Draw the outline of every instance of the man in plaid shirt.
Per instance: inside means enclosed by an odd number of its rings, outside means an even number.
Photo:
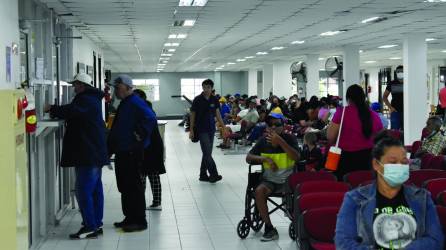
[[[420,150],[416,153],[416,157],[421,157],[423,154],[428,153],[436,156],[441,154],[443,150],[446,146],[446,138],[443,133],[440,129],[442,125],[442,118],[434,116],[436,117],[431,117],[427,120],[426,125],[426,129],[429,134],[423,141]]]

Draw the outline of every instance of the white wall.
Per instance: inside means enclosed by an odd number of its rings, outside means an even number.
[[[18,2],[17,0],[2,0],[0,4],[0,23],[2,24],[2,28],[0,34],[0,89],[13,89],[20,86],[20,74],[19,76],[20,59],[19,55],[15,55],[11,52],[11,82],[6,82],[6,47],[12,47],[13,43],[19,44],[20,37],[19,33]]]
[[[96,52],[96,55],[101,55],[102,61],[102,67],[101,71],[102,77],[102,86],[104,86],[103,81],[104,83],[104,73],[103,75],[104,59],[105,59],[102,52],[102,49],[94,43],[86,36],[79,32],[73,29],[73,36],[82,36],[82,39],[73,39],[73,73],[76,74],[77,70],[77,64],[78,62],[82,63],[86,65],[93,66],[93,52]]]

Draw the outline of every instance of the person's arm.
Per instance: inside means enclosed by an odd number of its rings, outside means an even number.
[[[335,123],[331,122],[328,127],[327,132],[327,139],[329,143],[329,144],[333,145],[335,144],[339,133],[340,125]]]
[[[137,141],[141,141],[144,143],[146,140],[146,138],[150,138],[152,134],[154,127],[157,126],[157,121],[156,116],[152,110],[149,107],[145,106],[138,106],[137,117],[137,124],[141,124],[140,125],[137,129],[138,130],[135,135],[136,135]]]
[[[88,112],[89,103],[81,97],[78,99],[73,101],[72,103],[64,105],[59,106],[57,105],[47,105],[44,109],[45,112],[49,112],[51,117],[62,119],[68,119],[76,116],[80,116]]]
[[[375,249],[373,245],[366,245],[358,243],[358,236],[359,238],[357,227],[357,216],[356,216],[358,208],[359,209],[353,200],[350,193],[347,193],[344,197],[343,203],[337,217],[336,227],[334,240],[335,244],[337,250],[362,250]]]
[[[391,92],[387,89],[386,89],[383,95],[383,101],[386,105],[387,106],[389,107],[390,112],[392,112],[396,111],[389,101],[388,98]]]
[[[190,121],[189,125],[190,125],[189,137],[192,139],[194,136],[194,129],[195,125],[196,113],[195,111],[191,111],[190,114]]]
[[[427,195],[426,213],[425,224],[425,230],[424,235],[420,238],[414,240],[407,246],[406,250],[427,249],[443,249],[444,241],[444,237],[441,225],[438,217],[437,212],[430,195]]]
[[[249,164],[260,164],[267,163],[272,167],[270,168],[274,171],[278,170],[278,168],[274,161],[271,158],[267,157],[261,156],[261,146],[264,142],[264,140],[263,138],[259,140],[249,152],[246,157],[246,162]]]
[[[272,131],[270,132],[269,132],[267,136],[267,140],[271,142],[273,145],[275,144],[280,146],[285,152],[289,157],[295,161],[298,161],[300,157],[298,150],[290,145],[279,135],[276,132]]]

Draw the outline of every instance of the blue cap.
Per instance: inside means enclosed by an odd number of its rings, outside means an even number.
[[[133,82],[131,77],[127,75],[123,74],[122,75],[118,75],[113,81],[113,84],[111,85],[116,86],[118,84],[122,84],[126,85],[131,88],[133,88]]]
[[[238,97],[240,97],[240,95],[241,94],[237,93],[233,96]]]
[[[277,119],[283,119],[284,117],[284,115],[279,113],[272,113],[272,112],[268,115],[271,117]]]
[[[380,103],[376,102],[375,102],[371,104],[371,109],[374,111],[379,111],[381,110],[381,106]]]

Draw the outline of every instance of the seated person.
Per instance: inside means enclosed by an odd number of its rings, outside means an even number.
[[[247,138],[249,144],[259,139],[263,134],[263,133],[267,126],[265,121],[266,121],[267,116],[267,112],[263,107],[261,108],[260,108],[258,112],[259,114],[259,118],[258,123],[254,126],[249,134],[248,139]]]
[[[383,125],[384,128],[387,129],[389,124],[389,120],[383,114],[381,110],[381,106],[380,103],[376,102],[375,102],[371,104],[371,109],[376,112],[379,116]]]
[[[295,136],[283,133],[284,129],[283,114],[271,112],[266,121],[268,126],[266,130],[266,135],[260,139],[250,151],[246,157],[246,161],[251,164],[262,164],[264,169],[262,182],[257,187],[255,191],[255,196],[256,204],[263,222],[265,222],[265,231],[261,240],[266,241],[276,240],[279,236],[277,231],[272,224],[268,212],[267,199],[270,194],[274,193],[287,192],[288,188],[287,180],[290,174],[292,174],[295,162],[299,160],[299,154],[297,138]]]
[[[415,157],[418,158],[422,157],[423,155],[427,153],[431,154],[435,156],[441,155],[446,146],[446,138],[441,130],[442,123],[442,119],[438,117],[434,116],[427,119],[425,130],[428,136],[423,139],[422,144],[419,150],[415,153]]]
[[[373,157],[372,164],[377,176],[374,183],[352,190],[345,195],[342,206],[338,214],[335,238],[336,249],[426,249],[443,249],[444,237],[435,206],[429,193],[424,189],[411,185],[404,184],[409,178],[410,173],[405,149],[399,140],[390,137],[378,135],[375,140],[375,145],[372,152]]]
[[[322,165],[323,158],[321,149],[316,145],[318,138],[317,134],[315,133],[306,133],[304,136],[303,141],[302,160],[305,160],[305,171],[316,171],[321,169]]]
[[[220,106],[220,110],[221,116],[225,121],[226,123],[226,120],[230,113],[231,109],[227,103],[227,99],[225,97],[221,97],[219,100]]]

